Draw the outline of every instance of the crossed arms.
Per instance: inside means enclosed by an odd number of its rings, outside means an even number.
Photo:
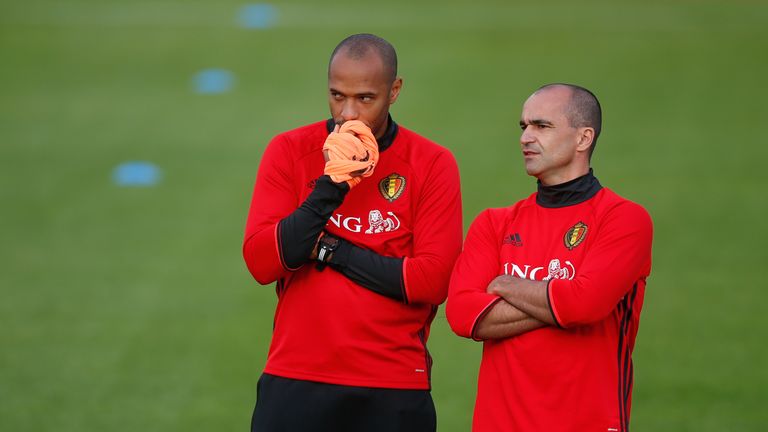
[[[547,301],[547,282],[531,281],[512,276],[502,275],[495,278],[487,287],[487,294],[499,296],[499,300],[480,318],[475,327],[474,337],[481,340],[506,338],[515,336],[549,325],[556,325]]]
[[[652,223],[646,211],[638,205],[626,201],[609,209],[602,215],[600,231],[593,234],[589,252],[580,261],[579,274],[572,279],[552,279],[548,281],[536,281],[499,274],[501,234],[497,230],[509,223],[507,216],[511,214],[508,209],[488,210],[480,214],[473,223],[466,238],[464,249],[455,266],[451,278],[446,312],[449,324],[458,335],[478,340],[509,338],[546,326],[566,328],[589,324],[605,319],[633,286],[649,274],[651,262]]]

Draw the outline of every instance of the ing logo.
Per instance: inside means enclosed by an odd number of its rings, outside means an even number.
[[[355,216],[346,216],[337,213],[329,218],[329,223],[337,227],[354,233],[375,234],[390,232],[398,230],[402,223],[393,211],[387,211],[385,216],[381,211],[374,209],[369,212],[367,221],[369,227],[363,231],[364,224],[361,217]]]

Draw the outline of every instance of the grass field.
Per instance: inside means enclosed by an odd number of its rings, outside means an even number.
[[[636,431],[762,431],[768,423],[768,314],[766,310],[768,143],[765,132],[768,115],[768,4],[757,1],[550,2],[546,3],[427,1],[274,3],[278,14],[273,28],[242,29],[235,18],[243,3],[228,1],[0,1],[0,431],[247,431],[258,377],[266,357],[275,299],[272,287],[259,287],[250,277],[240,255],[242,232],[255,171],[265,144],[275,133],[327,117],[325,70],[330,49],[347,34],[372,31],[390,40],[398,49],[405,88],[392,113],[398,122],[445,145],[455,153],[462,173],[465,226],[485,207],[507,205],[534,191],[534,182],[523,172],[517,123],[522,101],[540,84],[555,81],[576,82],[594,90],[604,104],[604,130],[592,164],[602,183],[646,206],[655,220],[654,264],[635,353],[636,383],[631,424]],[[441,310],[433,327],[434,391],[441,431],[469,431],[481,345],[453,336]],[[119,188],[111,181],[112,168],[129,159],[151,161],[163,170],[163,182],[151,188]],[[235,74],[234,88],[226,94],[204,95],[193,92],[192,76],[206,68],[223,68]]]

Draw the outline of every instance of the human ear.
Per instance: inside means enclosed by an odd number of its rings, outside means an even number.
[[[401,77],[397,77],[399,78],[396,78],[391,87],[389,97],[389,105],[394,104],[398,97],[401,89],[402,89],[403,81]]]
[[[590,148],[593,143],[594,139],[594,134],[595,132],[593,128],[589,127],[580,128],[579,141],[577,147],[577,151],[586,151]]]

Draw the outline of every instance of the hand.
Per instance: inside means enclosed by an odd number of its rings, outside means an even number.
[[[500,275],[493,279],[488,285],[486,289],[486,293],[498,296],[508,303],[539,321],[550,325],[557,324],[550,306],[548,296],[547,281],[540,281],[530,280],[509,275]]]
[[[324,148],[323,151],[324,159],[326,163],[330,160],[330,158],[328,150]],[[332,132],[333,133],[339,133],[340,128],[340,124],[336,124]]]
[[[323,149],[323,153],[325,162],[328,162],[330,159],[329,151],[327,149]],[[366,171],[366,169],[362,169],[362,170],[355,171],[351,173],[349,174],[353,176],[354,176],[362,174]],[[336,124],[333,129],[332,133],[341,133],[340,131],[341,125],[337,124]],[[346,133],[354,135],[354,133],[350,131],[346,131],[343,133]]]
[[[338,183],[347,182],[350,188],[358,184],[363,178],[372,175],[379,156],[377,143],[370,130],[363,122],[355,120],[335,126],[333,132],[327,137],[323,147],[323,152],[325,163],[324,174],[329,175],[334,182]]]
[[[522,279],[513,276],[505,275],[500,275],[495,278],[491,281],[487,287],[486,292],[490,294],[499,296],[504,298],[504,294],[510,292],[508,291],[514,290],[517,285],[521,283]]]
[[[320,239],[325,235],[325,231],[321,231],[317,238],[315,242],[315,244],[309,258],[312,261],[316,260],[318,256],[318,250]]]

